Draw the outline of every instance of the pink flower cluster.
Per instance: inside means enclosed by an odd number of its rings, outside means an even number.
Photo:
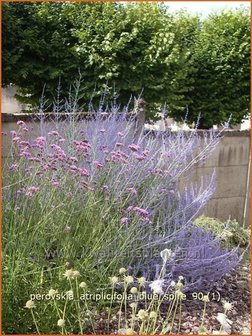
[[[29,187],[26,193],[26,196],[32,197],[34,193],[35,193],[39,191],[39,187],[34,186],[30,186],[32,187]]]
[[[147,223],[151,223],[149,211],[148,211],[145,209],[138,207],[130,206],[126,209],[128,210],[126,211],[133,212],[139,215],[139,220]]]
[[[124,152],[120,150],[116,150],[118,151],[112,151],[111,154],[111,158],[106,158],[107,163],[108,162],[119,163],[127,164],[130,162],[128,161],[129,155]]]
[[[22,132],[27,127],[25,123],[21,121],[17,123],[20,127],[19,131],[11,131],[12,140],[14,144],[14,150],[18,149],[18,155],[23,158],[22,165],[13,164],[9,166],[10,171],[15,171],[23,168],[24,173],[30,176],[34,175],[38,177],[38,183],[40,178],[45,177],[45,184],[49,182],[52,188],[62,190],[66,185],[61,178],[61,174],[68,174],[67,181],[71,181],[71,185],[82,190],[84,189],[91,192],[98,190],[103,191],[105,198],[108,199],[110,193],[116,192],[111,184],[107,185],[99,184],[99,176],[106,176],[106,172],[115,169],[118,171],[117,179],[125,178],[132,168],[133,174],[136,164],[135,159],[140,162],[147,158],[148,151],[142,150],[139,145],[132,143],[128,145],[126,136],[125,143],[120,140],[125,137],[123,132],[117,132],[112,144],[103,140],[107,135],[105,128],[100,128],[98,131],[99,140],[95,149],[96,143],[89,142],[86,138],[89,134],[82,130],[79,131],[80,139],[76,138],[63,145],[66,140],[60,134],[58,130],[52,130],[48,132],[46,136],[40,136],[29,142]],[[139,216],[140,220],[148,221],[149,216],[147,210],[135,207],[131,209]],[[122,194],[124,198],[128,194],[135,196],[138,195],[137,189],[126,184]],[[38,191],[37,187],[31,187],[23,193],[30,197]],[[121,221],[125,223],[129,221],[125,219]],[[118,167],[113,164],[118,164]]]
[[[26,132],[30,131],[29,130],[28,127],[24,121],[19,120],[17,123],[18,126],[20,126],[21,131]]]

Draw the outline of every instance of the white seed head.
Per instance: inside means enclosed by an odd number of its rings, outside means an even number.
[[[164,281],[162,280],[154,280],[154,281],[149,284],[151,285],[149,285],[152,290],[154,294],[158,294],[162,295],[164,293],[163,290]]]
[[[109,277],[110,282],[113,286],[118,283],[118,277],[114,276],[113,277]]]
[[[137,316],[142,320],[146,319],[148,317],[148,313],[144,310],[142,309],[141,308],[138,312]]]
[[[207,303],[210,302],[209,297],[208,295],[204,295],[202,299],[202,301]]]
[[[80,276],[80,272],[78,270],[74,270],[72,276],[72,278],[76,278]]]
[[[48,294],[50,297],[54,297],[56,295],[57,291],[58,290],[50,289],[48,293]]]
[[[124,268],[120,268],[119,270],[119,274],[123,274],[126,273],[127,270]]]
[[[227,301],[223,300],[222,302],[223,306],[226,311],[229,311],[233,309],[233,304]]]
[[[171,259],[172,255],[172,250],[170,249],[164,249],[164,250],[160,252],[160,255],[163,260],[164,264],[165,263]]]
[[[146,281],[146,278],[144,277],[139,277],[141,278],[137,278],[138,282],[140,286],[144,286]]]
[[[130,290],[131,295],[132,294],[136,294],[138,291],[139,290],[135,287],[132,287]]]
[[[129,276],[125,276],[125,281],[127,284],[135,282],[134,281],[134,280],[133,276],[127,275]]]
[[[88,285],[84,282],[81,282],[79,285],[80,288],[86,288],[87,286]]]
[[[57,325],[60,327],[64,327],[65,323],[65,320],[64,319],[60,319],[57,321]]]
[[[64,274],[64,276],[68,279],[74,278],[73,277],[73,270],[71,269],[67,270],[66,270]]]
[[[32,309],[36,307],[36,306],[33,300],[28,300],[25,305],[25,308]]]

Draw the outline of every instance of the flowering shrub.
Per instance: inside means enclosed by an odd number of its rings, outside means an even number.
[[[105,283],[108,272],[112,273],[122,265],[129,265],[128,272],[130,276],[142,276],[152,282],[162,270],[163,274],[162,287],[167,287],[181,275],[184,279],[184,291],[209,287],[218,279],[235,267],[240,258],[236,248],[230,251],[222,246],[219,238],[193,224],[193,220],[212,195],[214,188],[214,175],[201,181],[200,185],[191,185],[181,188],[179,181],[189,179],[192,168],[204,160],[218,144],[221,135],[209,132],[200,137],[195,131],[188,134],[179,131],[177,134],[136,132],[134,121],[128,119],[126,113],[119,114],[113,111],[106,117],[99,111],[94,119],[87,121],[78,121],[70,114],[68,120],[47,123],[42,116],[40,124],[28,125],[22,121],[17,122],[18,129],[11,132],[12,143],[10,153],[10,159],[5,170],[6,176],[3,191],[4,219],[3,232],[4,262],[3,269],[4,305],[11,307],[5,311],[4,321],[10,320],[16,305],[22,307],[20,295],[12,297],[13,289],[23,295],[52,282],[53,277],[58,268],[64,263],[68,266],[73,265],[85,273],[95,289]],[[165,269],[160,261],[160,251],[167,249]],[[29,330],[29,324],[24,327],[21,322],[18,332]],[[36,136],[32,135],[33,129],[39,126],[40,135]],[[7,323],[6,332],[18,331]],[[21,321],[23,312],[15,310]]]

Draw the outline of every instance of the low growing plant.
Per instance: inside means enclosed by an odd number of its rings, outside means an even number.
[[[215,236],[221,238],[223,245],[230,246],[234,248],[238,246],[245,248],[249,245],[250,241],[250,232],[249,228],[244,227],[238,223],[235,219],[229,220],[225,223],[218,219],[209,217],[203,215],[199,217],[194,221],[195,225],[204,229],[210,232]]]
[[[37,333],[40,333],[40,326],[43,326],[44,320],[43,310],[49,310],[51,314],[53,323],[53,327],[52,331],[63,334],[70,334],[74,332],[79,334],[88,333],[101,333],[99,328],[103,328],[102,333],[113,334],[133,335],[136,334],[143,335],[180,333],[182,318],[182,312],[183,302],[187,296],[183,293],[184,285],[184,277],[180,276],[167,287],[164,282],[165,272],[165,264],[169,261],[170,255],[170,250],[165,250],[160,252],[163,260],[163,266],[157,279],[153,281],[149,282],[143,277],[137,278],[128,274],[126,268],[120,268],[116,276],[109,277],[109,283],[99,292],[92,293],[88,284],[82,280],[83,277],[78,270],[69,269],[59,275],[60,282],[63,282],[66,289],[63,293],[58,290],[59,283],[54,285],[58,287],[47,289],[47,293],[42,294],[32,294],[30,298],[26,303],[24,308],[30,310],[31,314]],[[216,317],[220,324],[220,329],[210,331],[204,326],[207,304],[210,300],[209,294],[202,296],[203,306],[202,315],[198,331],[199,334],[230,334],[232,322],[227,317],[228,312],[233,308],[233,304],[223,300],[224,313],[219,313]],[[110,303],[103,312],[97,312],[95,301],[103,297]],[[148,288],[152,291],[147,294]]]

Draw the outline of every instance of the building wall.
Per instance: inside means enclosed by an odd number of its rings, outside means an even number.
[[[206,159],[205,163],[201,166],[196,168],[193,175],[193,180],[200,182],[201,176],[209,176],[214,170],[216,175],[216,189],[214,195],[207,205],[203,212],[206,216],[215,217],[225,221],[230,217],[237,220],[241,224],[249,225],[250,217],[250,211],[249,207],[250,197],[250,180],[249,176],[250,164],[250,139],[249,132],[231,131],[226,133],[219,146],[217,147],[212,155]]]
[[[1,99],[2,103],[1,109],[2,113],[20,113],[24,108],[25,110],[25,105],[20,103],[15,99],[16,89],[15,87],[9,87],[7,88],[2,88],[2,95]]]

